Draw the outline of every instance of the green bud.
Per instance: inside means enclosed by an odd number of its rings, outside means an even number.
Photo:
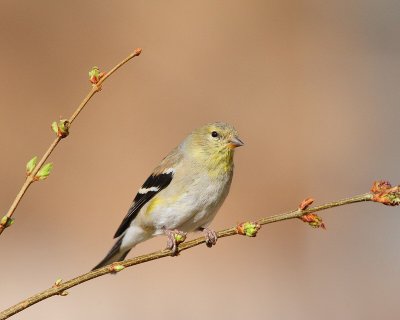
[[[395,206],[400,204],[400,200],[399,193],[394,193],[392,194],[387,194],[386,197],[389,201],[392,206]]]
[[[58,127],[57,122],[53,121],[55,122],[52,122],[51,127],[54,132],[58,135]]]
[[[50,174],[53,167],[53,164],[51,163],[47,163],[40,169],[36,176],[37,179],[39,180],[43,180],[47,178]]]
[[[0,221],[0,225],[1,225],[5,228],[9,227],[10,226],[14,223],[14,219],[11,218],[7,216],[3,216],[1,220]]]
[[[37,163],[38,157],[37,156],[33,157],[31,160],[30,159],[26,165],[26,171],[27,175],[30,175],[35,168]]]
[[[60,294],[60,296],[67,296],[68,294],[68,292],[66,291],[62,291]]]
[[[100,72],[98,67],[96,66],[94,66],[89,72],[89,78],[93,77],[94,76],[98,76]]]
[[[240,224],[236,227],[236,229],[238,234],[245,235],[250,237],[254,237],[256,236],[258,231],[261,227],[260,224],[259,224],[255,222],[244,222]]]
[[[256,236],[259,229],[260,229],[260,225],[250,222],[248,222],[244,224],[243,227],[245,235],[250,237],[254,237]]]
[[[174,238],[175,238],[177,244],[179,244],[185,241],[186,237],[186,236],[179,234],[174,234]]]
[[[114,265],[112,268],[113,271],[118,272],[122,271],[122,270],[126,268],[122,265]]]
[[[101,74],[98,67],[96,66],[94,66],[89,72],[89,80],[94,84],[96,84],[99,80],[101,76]]]
[[[59,121],[59,127],[61,130],[61,132],[68,132],[69,126],[69,121],[67,119],[63,119]]]
[[[67,119],[63,119],[57,122],[53,122],[51,125],[52,130],[56,133],[57,136],[63,138],[68,136],[69,134],[69,122]]]
[[[61,284],[62,280],[63,279],[59,278],[55,281],[55,286],[59,286]]]

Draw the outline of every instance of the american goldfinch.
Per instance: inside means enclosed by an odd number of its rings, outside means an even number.
[[[233,162],[234,148],[244,145],[234,127],[227,123],[217,122],[205,125],[195,130],[185,138],[181,144],[170,152],[153,172],[138,191],[126,215],[114,236],[116,240],[115,244],[106,256],[94,269],[100,268],[113,262],[124,260],[131,249],[138,244],[155,236],[164,234],[168,236],[167,248],[177,253],[177,235],[185,237],[187,232],[204,231],[208,247],[214,245],[217,239],[216,232],[208,228],[211,222],[228,194],[232,179],[234,166]]]

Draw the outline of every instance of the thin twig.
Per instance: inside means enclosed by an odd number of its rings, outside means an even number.
[[[89,272],[67,281],[58,283],[58,282],[50,288],[40,293],[36,294],[5,310],[0,313],[0,320],[3,320],[41,301],[56,295],[66,295],[66,290],[90,280],[107,274],[115,272],[124,268],[129,267],[143,263],[173,255],[170,250],[165,249],[148,254],[140,256],[121,262],[117,262],[99,269]],[[303,210],[299,208],[288,212],[260,219],[255,224],[263,225],[296,218],[300,218],[318,211],[359,202],[374,201],[372,192],[333,202],[327,203],[323,205],[307,208]],[[205,243],[205,236],[180,244],[177,251],[180,252],[199,245]],[[217,232],[218,238],[222,238],[242,234],[238,231],[240,225]]]
[[[47,150],[31,173],[27,175],[26,179],[8,211],[5,216],[5,222],[12,217],[16,209],[29,187],[35,180],[37,174],[58,144],[63,138],[62,136],[58,136],[52,143]],[[93,96],[93,95],[101,90],[102,83],[118,69],[126,63],[133,58],[141,54],[141,49],[138,48],[126,58],[118,64],[101,78],[97,83],[93,85],[90,91],[87,95],[79,105],[69,120],[69,127],[86,105]],[[7,223],[0,223],[0,236],[4,230],[7,226]]]

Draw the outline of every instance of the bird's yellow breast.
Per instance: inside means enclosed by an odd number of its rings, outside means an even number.
[[[232,171],[233,169],[233,151],[231,150],[222,150],[219,152],[217,152],[211,155],[206,163],[208,175],[212,178],[216,178],[222,175],[224,175]]]

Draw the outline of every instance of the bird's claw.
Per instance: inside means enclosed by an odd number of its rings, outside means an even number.
[[[178,254],[178,245],[186,240],[187,233],[177,230],[165,230],[165,234],[167,235],[167,244],[166,249],[168,249],[172,251],[172,255],[174,255],[174,256]]]
[[[209,248],[216,244],[217,242],[218,237],[216,231],[213,230],[208,228],[204,228],[203,230],[205,237],[206,241],[205,242],[207,246]]]

